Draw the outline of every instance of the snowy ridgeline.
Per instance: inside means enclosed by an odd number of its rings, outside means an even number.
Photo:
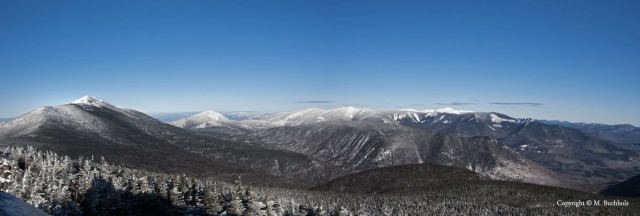
[[[502,117],[492,113],[488,117],[487,113],[477,113],[472,111],[458,110],[450,108],[446,108],[435,110],[423,110],[405,109],[393,111],[381,111],[372,109],[351,107],[343,107],[334,109],[327,110],[316,108],[312,108],[289,112],[285,112],[270,114],[258,114],[248,115],[242,118],[233,120],[226,117],[222,114],[211,110],[202,112],[188,117],[169,122],[171,124],[178,127],[190,129],[199,129],[211,127],[231,127],[249,129],[259,129],[284,126],[292,126],[322,122],[341,121],[372,121],[393,124],[408,121],[415,123],[441,123],[446,124],[451,123],[451,116],[469,115],[473,115],[477,121],[487,121],[496,126],[501,127],[502,122],[507,122],[514,123],[523,121],[500,114]]]

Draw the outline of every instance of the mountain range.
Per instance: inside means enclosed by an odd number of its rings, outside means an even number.
[[[7,145],[27,145],[75,157],[103,157],[110,162],[141,169],[174,173],[187,173],[200,176],[214,176],[229,179],[238,174],[246,175],[256,182],[263,183],[267,182],[281,184],[288,186],[312,185],[335,177],[329,175],[342,175],[340,169],[314,161],[308,157],[294,152],[268,149],[257,146],[203,136],[184,129],[163,123],[143,113],[130,109],[118,107],[91,97],[84,97],[68,104],[42,107],[0,125],[0,143]],[[336,171],[327,171],[323,169],[336,169]],[[302,178],[308,174],[310,178]]]
[[[618,143],[578,129],[531,119],[517,119],[500,113],[460,111],[449,108],[438,110],[418,111],[414,110],[382,111],[349,107],[327,110],[313,108],[291,112],[278,113],[235,121],[219,117],[209,118],[205,115],[197,115],[169,123],[178,126],[190,121],[201,127],[191,129],[219,137],[247,139],[267,147],[297,152],[356,171],[385,166],[427,162],[469,168],[489,176],[489,169],[499,169],[491,164],[498,164],[495,158],[489,159],[466,161],[469,157],[460,152],[484,153],[493,156],[514,155],[524,159],[524,163],[518,159],[513,164],[525,164],[529,161],[533,161],[535,166],[539,165],[558,174],[582,188],[597,191],[613,183],[622,181],[640,172],[639,152],[625,143]],[[457,158],[456,162],[443,159],[444,153],[455,150],[459,150],[451,158]],[[495,143],[499,146],[505,147],[511,151],[494,152],[500,148],[490,148],[488,143]],[[483,145],[490,151],[483,151],[474,148]],[[453,142],[460,143],[458,148],[451,146]],[[397,156],[391,161],[389,154]],[[526,179],[521,174],[515,178]],[[529,182],[540,183],[538,179]],[[228,131],[233,131],[234,135],[229,135]],[[550,176],[536,174],[534,176]],[[210,114],[214,111],[206,111]]]
[[[246,175],[251,183],[306,188],[326,182],[337,177],[383,167],[413,164],[437,164],[462,168],[476,173],[483,179],[518,181],[559,187],[574,188],[595,192],[636,175],[640,172],[640,157],[637,150],[623,143],[618,143],[578,129],[531,119],[517,119],[500,113],[461,111],[448,108],[437,110],[407,110],[385,111],[352,107],[346,107],[327,110],[314,108],[290,112],[263,114],[248,112],[228,113],[229,117],[214,111],[207,111],[166,123],[135,110],[119,107],[98,99],[86,96],[68,104],[42,107],[0,125],[0,143],[7,145],[28,145],[75,157],[100,156],[111,162],[135,168],[175,173],[184,172],[201,176],[212,176],[228,180],[237,175]]]

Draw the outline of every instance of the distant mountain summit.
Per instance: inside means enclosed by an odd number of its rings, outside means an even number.
[[[85,96],[67,104],[40,107],[30,112],[16,118],[0,126],[0,138],[17,137],[30,134],[34,132],[51,127],[62,128],[79,132],[90,133],[94,133],[105,139],[113,141],[122,138],[120,134],[129,134],[135,128],[141,131],[148,131],[147,129],[155,127],[167,127],[161,123],[143,113],[130,109],[114,106],[104,101],[89,96]],[[130,125],[126,131],[122,128],[115,127],[115,122]],[[36,137],[32,134],[31,137]]]
[[[70,103],[75,104],[81,105],[100,106],[109,105],[109,104],[102,100],[100,100],[90,96],[84,96]]]
[[[215,111],[209,110],[210,111],[205,111],[194,115],[189,117],[170,122],[169,123],[175,126],[188,129],[194,129],[211,127],[218,126],[231,126],[233,122],[221,114]]]

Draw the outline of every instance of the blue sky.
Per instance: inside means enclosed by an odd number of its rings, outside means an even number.
[[[640,79],[640,1],[309,1],[222,1],[0,1],[0,117],[14,117],[44,105],[63,104],[85,95],[92,95],[115,104],[147,112],[176,112],[212,109],[219,111],[284,111],[310,107],[362,106],[381,109],[414,108],[418,109],[450,107],[467,110],[501,112],[513,116],[588,122],[640,124],[640,88],[637,84]]]

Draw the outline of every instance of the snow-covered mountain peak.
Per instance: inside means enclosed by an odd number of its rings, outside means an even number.
[[[356,112],[362,110],[359,108],[351,106],[346,106],[348,107],[341,107],[333,109],[332,110],[348,112]]]
[[[431,111],[433,112],[442,113],[454,114],[458,114],[471,113],[475,111],[459,110],[458,110],[448,107],[440,109]]]
[[[207,120],[216,121],[230,121],[225,116],[219,113],[212,110],[208,110],[194,115],[188,118],[193,119]]]
[[[102,100],[89,96],[85,96],[83,97],[78,99],[72,102],[71,104],[83,105],[87,105],[99,107],[106,105],[110,105],[108,103]]]
[[[348,107],[344,107],[333,109],[327,111],[321,115],[322,119],[324,119],[332,121],[349,121],[357,119],[362,119],[368,116],[372,115],[377,112],[376,111],[369,109],[363,108],[359,108],[350,106]]]
[[[342,107],[329,110],[325,113],[341,113],[341,114],[353,116],[353,115],[362,114],[368,112],[373,112],[373,110],[364,108],[359,108],[351,106],[347,106],[349,107]]]
[[[209,110],[194,115],[189,117],[177,120],[169,123],[175,126],[185,128],[203,128],[215,126],[221,126],[226,125],[231,123],[232,121],[227,118],[223,115],[217,112]]]

